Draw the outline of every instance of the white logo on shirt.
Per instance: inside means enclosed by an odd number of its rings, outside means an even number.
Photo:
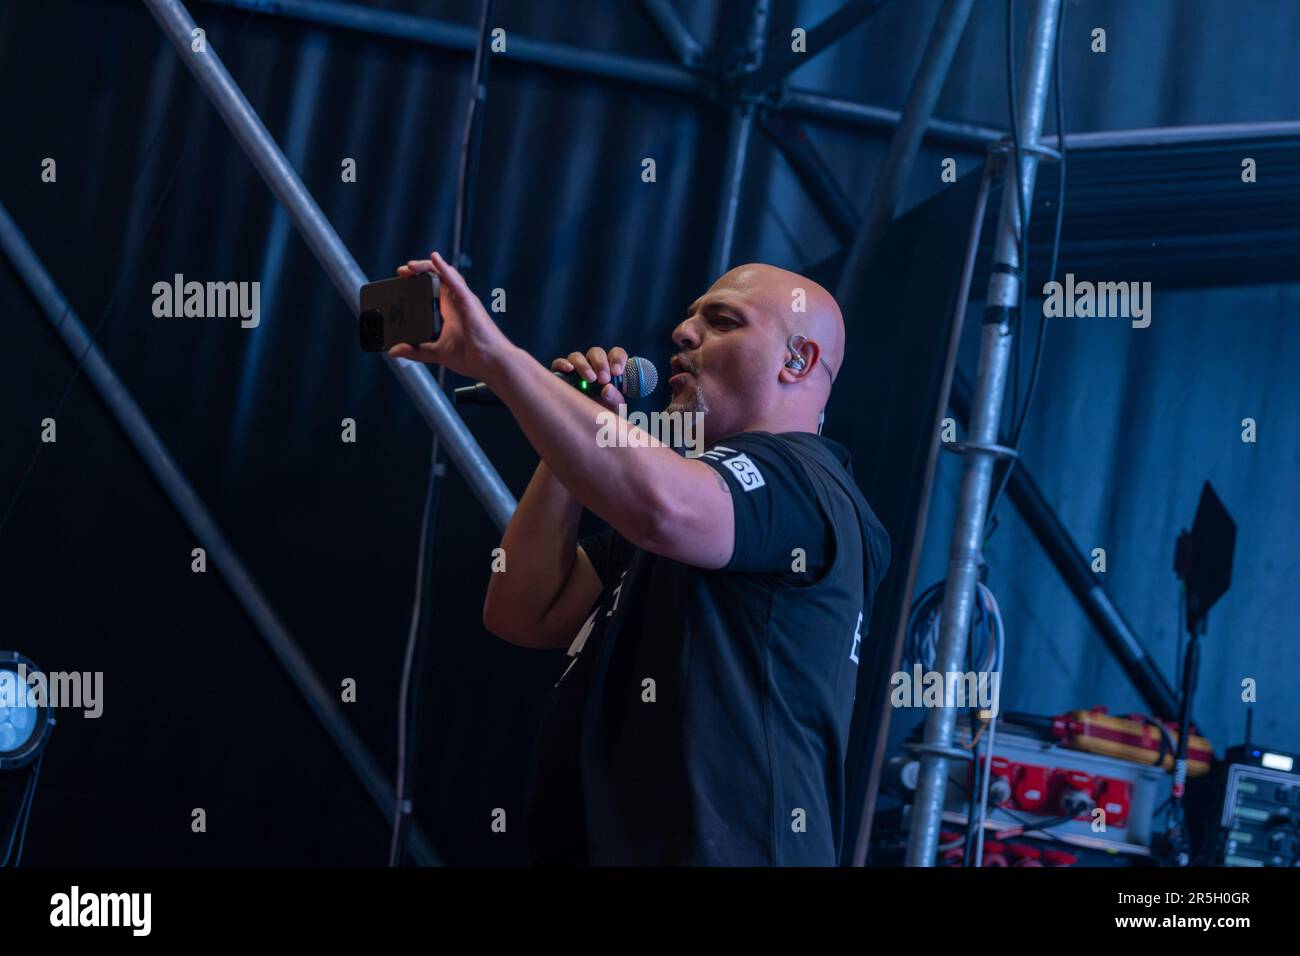
[[[717,461],[723,461],[728,453],[732,455],[738,454],[737,450],[724,446],[719,445],[704,453],[702,456]]]
[[[600,609],[599,605],[587,619],[583,626],[569,648],[567,654],[572,659],[555,684],[556,688],[562,683],[577,662],[583,647],[593,627]]]
[[[555,686],[560,684],[572,669],[583,649],[587,640],[595,625],[596,619],[603,605],[598,605],[591,613],[571,644],[566,654],[572,659]],[[613,604],[605,616],[610,618],[616,609],[627,570],[624,570],[620,577],[619,584],[612,594]]]
[[[765,481],[754,463],[747,455],[742,453],[732,458],[724,460],[721,464],[731,472],[746,493],[765,486]]]
[[[590,615],[571,644],[567,652],[568,656],[575,657],[580,653],[594,625],[599,609],[598,607]]]

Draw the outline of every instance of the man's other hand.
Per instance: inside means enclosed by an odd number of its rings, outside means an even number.
[[[607,352],[601,347],[592,347],[585,353],[575,351],[566,357],[556,358],[550,365],[551,371],[577,374],[601,387],[590,390],[587,394],[609,410],[617,412],[620,404],[627,402],[625,396],[610,384],[612,377],[623,374],[628,360],[627,352],[621,347],[616,347]]]

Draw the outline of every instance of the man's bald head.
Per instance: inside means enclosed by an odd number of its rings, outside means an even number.
[[[674,393],[669,409],[706,412],[706,433],[714,439],[743,430],[815,430],[818,414],[824,406],[843,359],[845,331],[841,312],[833,296],[819,283],[791,271],[761,263],[748,263],[728,271],[691,305],[687,319],[674,330],[673,338],[679,350],[672,367],[675,374],[669,381]],[[787,368],[790,356],[787,344],[794,335],[804,336],[793,343],[805,363],[803,370]]]
[[[788,335],[801,333],[819,345],[820,355],[830,366],[833,378],[837,376],[843,357],[845,330],[840,308],[831,293],[818,283],[802,275],[771,265],[760,263],[749,263],[730,270],[717,280],[710,289],[727,288],[745,296],[759,305],[783,323]]]

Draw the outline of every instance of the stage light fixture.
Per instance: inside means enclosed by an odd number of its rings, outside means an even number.
[[[50,709],[43,701],[39,701],[36,691],[27,680],[28,676],[41,673],[31,660],[14,651],[0,651],[0,771],[21,768],[35,760],[45,747],[54,722]]]

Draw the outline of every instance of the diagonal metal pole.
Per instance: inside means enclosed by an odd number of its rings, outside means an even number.
[[[714,242],[712,276],[718,277],[727,271],[731,261],[745,167],[754,119],[755,107],[751,102],[737,107],[730,121],[723,186],[718,212],[718,224]]]
[[[839,298],[849,308],[861,306],[868,272],[878,244],[890,225],[901,203],[907,180],[973,5],[973,0],[946,0],[938,13],[886,158],[874,183],[872,197],[857,238],[849,252],[840,283]]]
[[[198,0],[211,6],[253,10],[259,14],[462,52],[474,51],[475,29],[464,25],[337,0]],[[633,83],[676,92],[711,96],[714,92],[700,70],[654,60],[590,50],[515,35],[509,42],[509,58],[541,67]],[[888,108],[846,100],[808,89],[782,88],[775,92],[773,106],[787,113],[848,123],[871,129],[891,129],[899,124],[900,112]],[[986,145],[1001,140],[1005,132],[971,124],[935,118],[926,128],[926,137],[982,153]]]
[[[359,290],[367,279],[208,42],[201,53],[192,49],[195,24],[181,0],[143,0],[239,143],[282,205],[355,317],[359,310]],[[457,414],[426,365],[383,356],[384,359],[418,407],[423,417],[446,446],[448,453],[497,526],[504,529],[516,505],[515,499]]]
[[[859,232],[861,220],[849,196],[840,186],[829,167],[802,125],[791,117],[773,110],[765,110],[759,119],[760,125],[770,141],[783,155],[803,187],[843,246],[849,247]]]
[[[1019,460],[1008,477],[1007,496],[1028,528],[1129,680],[1156,717],[1177,721],[1179,707],[1177,693],[1165,678],[1160,668],[1109,593],[1059,516],[1050,505],[1024,462]],[[948,403],[958,421],[966,426],[970,419],[971,388],[959,371],[954,374]]]
[[[744,79],[743,87],[746,92],[754,93],[767,90],[790,73],[832,46],[868,18],[888,4],[891,0],[848,0],[844,5],[828,16],[806,34],[805,52],[797,52],[786,46],[782,47],[759,68]]]
[[[871,129],[887,130],[897,128],[903,116],[899,111],[873,105],[843,99],[812,90],[787,88],[779,94],[772,108],[796,115],[852,124]],[[935,143],[946,143],[963,150],[983,154],[989,145],[997,143],[1007,135],[1004,131],[969,123],[932,118],[924,131],[925,139]],[[1071,134],[1067,139],[1072,142],[1074,138]]]
[[[718,276],[727,271],[731,260],[747,157],[757,107],[753,101],[742,101],[733,105],[729,128],[722,194],[719,202],[718,221],[712,252],[713,276]],[[748,26],[742,49],[741,69],[755,69],[762,65],[763,45],[769,13],[769,0],[752,0],[748,18]]]
[[[147,419],[6,210],[0,204],[0,245],[73,356],[80,361],[86,374],[142,458],[227,583],[283,667],[305,697],[309,706],[363,783],[380,810],[391,820],[394,810],[394,792],[367,747],[344,716],[333,694],[326,689],[211,515]],[[423,864],[438,864],[438,859],[423,832],[412,833],[412,851]]]
[[[1019,461],[1008,479],[1007,496],[1133,685],[1155,715],[1171,720],[1177,717],[1176,693],[1097,576],[1058,514],[1053,510],[1023,461]],[[858,233],[861,222],[846,196],[799,124],[770,110],[759,119],[774,145],[785,155],[795,173],[835,233],[847,242]],[[953,321],[954,334],[959,335],[977,253],[989,176],[987,162],[976,202],[976,209]],[[948,403],[958,422],[967,427],[970,419],[971,388],[955,365],[945,374],[951,378]],[[909,569],[909,579],[914,576],[925,526],[922,521],[913,542],[913,567]],[[938,441],[926,473],[932,476]],[[955,355],[955,346],[950,343],[948,355]],[[929,501],[928,491],[922,493],[921,501]]]
[[[642,0],[642,5],[654,21],[682,65],[693,69],[701,66],[705,58],[704,48],[688,29],[681,16],[670,0]]]
[[[1019,244],[1020,231],[1028,227],[1019,214],[1022,197],[1026,213],[1031,206],[1039,159],[1038,149],[1051,74],[1055,28],[1061,0],[1035,0],[1030,19],[1021,76],[1018,124],[1023,149],[1019,169],[1013,153],[1004,166],[1007,172],[987,294],[978,367],[957,512],[952,534],[935,669],[942,674],[961,673],[982,551],[988,502],[995,460],[1008,452],[999,445],[1000,420],[1012,342],[1010,311],[1019,306],[1019,277],[1023,272]],[[966,759],[970,754],[951,745],[958,711],[948,699],[942,707],[932,709],[926,719],[916,791],[906,861],[909,866],[934,866],[951,759]]]
[[[946,410],[941,403],[935,403],[930,445],[921,484],[919,507],[910,542],[903,543],[908,562],[902,573],[903,613],[895,620],[893,632],[881,636],[890,649],[886,673],[895,673],[900,664],[908,621],[906,596],[913,594],[924,541],[939,451],[940,418]],[[952,305],[953,313],[944,350],[944,362],[939,394],[945,393],[956,368],[958,348],[961,341],[983,226],[996,163],[990,157],[985,163],[979,176],[960,279]],[[865,774],[865,784],[852,861],[854,866],[865,866],[868,852],[893,710],[885,694],[875,687],[867,693],[866,703],[876,709],[877,727],[861,749],[859,779]],[[868,721],[873,718],[869,711],[864,715]]]
[[[472,53],[476,47],[477,31],[472,26],[340,0],[199,0],[211,5],[253,10],[259,13]],[[512,34],[508,39],[505,58],[550,68],[683,92],[703,92],[705,85],[702,77],[695,71],[675,63],[565,45]]]

